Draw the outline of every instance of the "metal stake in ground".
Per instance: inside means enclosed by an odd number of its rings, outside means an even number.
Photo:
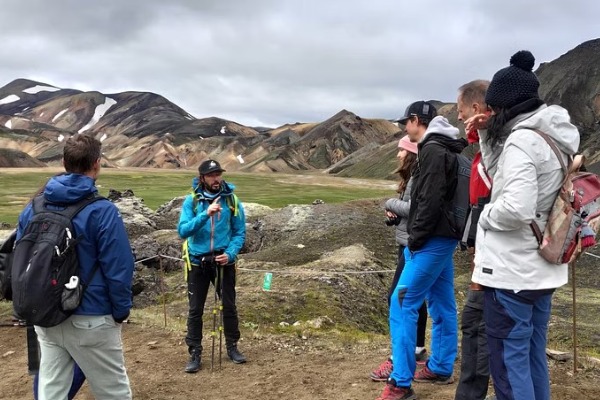
[[[578,345],[577,338],[577,319],[576,296],[576,272],[575,274],[576,260],[570,264],[572,275],[572,299],[573,321],[573,373],[577,375],[577,349]]]
[[[166,297],[164,284],[165,280],[163,264],[163,257],[159,255],[160,277],[160,287],[162,298],[163,308],[164,322],[164,326],[166,329],[167,325],[167,318],[166,301]]]

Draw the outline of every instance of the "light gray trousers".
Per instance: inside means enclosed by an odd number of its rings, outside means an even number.
[[[124,364],[124,360],[121,336],[121,325],[116,323],[111,315],[94,316],[84,315],[73,315],[59,325],[49,328],[35,327],[40,345],[41,355],[39,378],[39,400],[66,400],[72,382],[74,361],[78,364],[85,375],[91,390],[96,400],[127,400],[132,398],[129,381]]]

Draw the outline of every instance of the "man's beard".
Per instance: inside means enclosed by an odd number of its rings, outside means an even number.
[[[215,183],[212,185],[205,185],[206,190],[210,192],[211,193],[217,193],[221,191],[221,183],[219,182],[220,183]]]

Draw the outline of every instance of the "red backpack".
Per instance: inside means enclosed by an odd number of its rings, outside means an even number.
[[[600,179],[596,174],[580,171],[585,158],[581,155],[575,155],[571,161],[569,157],[569,165],[565,165],[561,152],[551,138],[541,131],[535,130],[549,145],[557,157],[564,172],[564,179],[548,218],[547,224],[543,234],[536,223],[532,222],[531,227],[539,243],[539,254],[548,261],[555,264],[569,263],[577,259],[584,250],[597,244],[595,238],[600,226]]]

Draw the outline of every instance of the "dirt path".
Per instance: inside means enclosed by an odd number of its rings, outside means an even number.
[[[245,365],[236,365],[224,360],[221,371],[210,372],[210,353],[205,350],[203,371],[193,375],[182,373],[186,361],[185,348],[182,342],[183,334],[166,331],[160,328],[131,324],[124,327],[124,340],[127,366],[135,399],[209,400],[226,399],[236,400],[281,399],[307,400],[320,399],[375,399],[383,388],[383,384],[370,381],[367,377],[371,369],[386,356],[385,342],[339,347],[332,343],[319,342],[309,343],[301,339],[282,336],[266,336],[246,339],[239,345],[251,361]],[[0,350],[3,378],[0,384],[0,399],[31,399],[31,380],[26,371],[25,328],[0,328]],[[584,371],[575,379],[569,375],[570,365],[553,365],[553,399],[597,399],[600,395],[597,371]],[[438,386],[416,383],[414,387],[421,400],[431,399],[452,400],[456,385]],[[76,399],[93,399],[86,386]]]

